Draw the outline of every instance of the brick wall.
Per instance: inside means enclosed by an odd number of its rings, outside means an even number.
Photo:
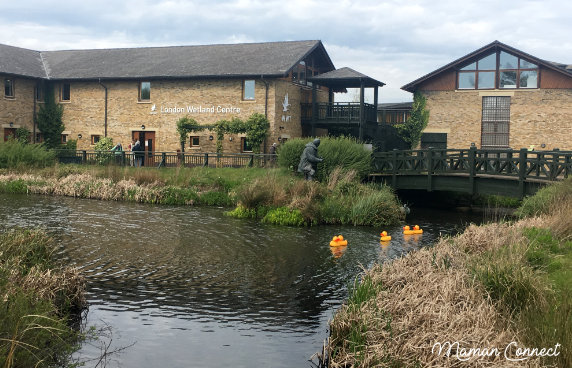
[[[5,128],[10,128],[10,123],[14,123],[12,128],[25,128],[32,132],[33,130],[33,117],[36,80],[9,77],[14,81],[14,98],[4,96],[4,76],[0,76],[1,89],[0,92],[0,142],[4,142],[4,132]]]
[[[427,98],[427,107],[430,112],[429,124],[424,132],[438,132],[447,133],[447,144],[449,148],[467,148],[473,142],[480,148],[481,142],[482,96],[511,96],[510,115],[510,127],[509,144],[511,148],[517,149],[534,145],[536,149],[547,149],[558,148],[572,151],[572,89],[536,89],[530,90],[496,91],[422,91]],[[543,143],[546,148],[540,148]]]
[[[201,80],[151,81],[151,97],[149,101],[142,102],[138,100],[138,81],[110,81],[104,82],[108,89],[108,115],[107,136],[127,147],[132,138],[132,132],[141,130],[141,125],[145,125],[145,131],[155,131],[155,151],[173,151],[181,148],[176,130],[176,122],[187,114],[201,124],[213,124],[218,120],[236,117],[246,120],[253,113],[264,114],[267,107],[270,129],[267,148],[281,136],[296,137],[301,136],[300,113],[300,103],[304,93],[312,93],[302,89],[288,81],[278,79],[265,81],[255,80],[255,101],[242,100],[242,80],[225,79],[221,80]],[[90,135],[104,136],[105,106],[104,89],[98,82],[71,82],[71,99],[69,103],[64,103],[64,123],[71,139],[76,139],[79,133],[83,138],[78,141],[78,149],[92,149]],[[212,131],[206,130],[191,134],[199,137],[200,147],[191,148],[188,140],[185,146],[187,152],[216,152],[216,134]],[[224,152],[240,152],[243,134],[225,135],[223,146]],[[187,106],[210,109],[214,107],[214,111],[187,113]],[[288,111],[284,113],[282,103],[287,92],[290,105]],[[222,108],[236,108],[231,112],[221,112]],[[266,88],[268,88],[268,100],[265,106]],[[215,138],[209,141],[211,135]]]

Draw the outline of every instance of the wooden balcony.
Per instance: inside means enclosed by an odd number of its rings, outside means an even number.
[[[302,124],[314,124],[319,127],[326,127],[339,124],[348,125],[354,125],[359,126],[362,120],[361,107],[359,102],[339,102],[335,103],[316,103],[315,110],[312,103],[301,103],[301,120]],[[363,105],[363,121],[366,123],[377,123],[377,118],[376,109],[374,105],[365,103]]]

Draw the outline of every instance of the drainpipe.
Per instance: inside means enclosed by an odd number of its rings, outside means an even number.
[[[265,116],[268,120],[268,102],[269,88],[269,84],[264,78],[262,74],[261,76],[261,80],[265,85]],[[263,144],[263,152],[266,153],[267,147],[267,138],[265,138]]]
[[[108,87],[101,83],[101,78],[99,78],[99,84],[104,88],[105,92],[105,108],[104,127],[104,137],[107,137],[108,116]]]
[[[37,88],[39,88],[38,83],[36,83],[36,86],[34,90],[35,93],[33,95],[33,122],[32,137],[31,141],[32,143],[36,143],[36,133],[37,115],[36,110],[37,106],[36,102]]]

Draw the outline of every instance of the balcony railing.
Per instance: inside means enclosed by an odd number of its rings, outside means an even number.
[[[314,120],[318,122],[337,122],[360,123],[360,102],[338,102],[336,103],[317,103],[317,116],[313,119],[313,103],[305,103],[301,104],[301,119],[303,123],[308,123]],[[377,114],[375,106],[371,104],[364,103],[364,116],[365,122],[377,122]]]

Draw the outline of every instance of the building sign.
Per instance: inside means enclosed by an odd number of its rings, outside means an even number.
[[[192,105],[188,105],[183,107],[176,106],[170,107],[160,105],[159,109],[155,104],[151,108],[151,114],[158,114],[156,113],[165,114],[201,114],[205,113],[212,114],[238,114],[242,111],[239,107],[214,105],[204,106],[200,105],[196,106]]]
[[[291,105],[290,103],[289,105],[288,93],[285,94],[284,100],[282,104],[283,109],[283,113],[281,118],[282,122],[287,122],[291,121],[291,116],[289,113],[289,108]]]

